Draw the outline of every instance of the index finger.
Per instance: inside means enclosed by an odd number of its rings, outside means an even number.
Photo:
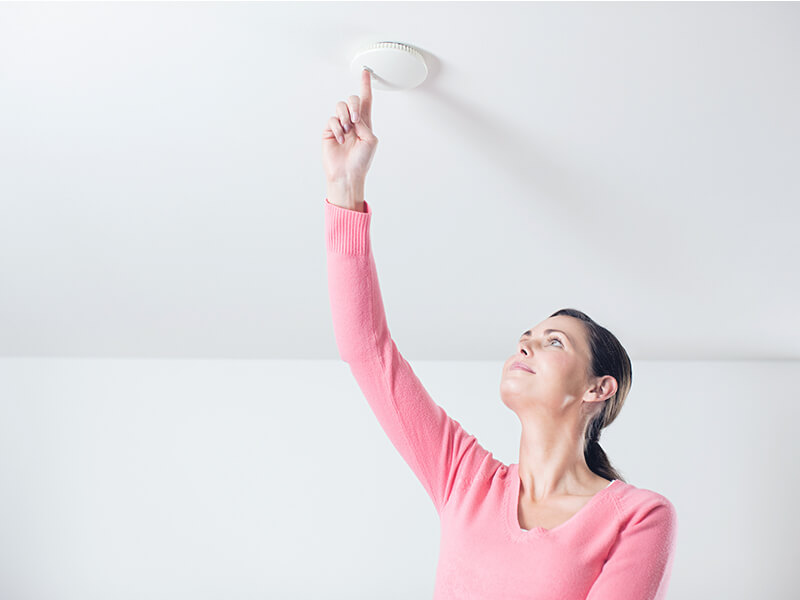
[[[369,125],[371,122],[370,118],[371,116],[372,94],[371,85],[371,71],[366,67],[362,67],[361,86],[361,101],[360,114],[366,118],[365,122]]]

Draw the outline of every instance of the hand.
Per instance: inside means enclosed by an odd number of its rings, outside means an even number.
[[[378,142],[372,131],[371,111],[372,105],[371,72],[365,68],[362,70],[361,87],[361,96],[351,95],[346,104],[343,100],[336,104],[336,116],[330,117],[322,138],[322,156],[325,175],[328,182],[363,182],[372,161]],[[342,137],[343,143],[338,142],[337,137]]]

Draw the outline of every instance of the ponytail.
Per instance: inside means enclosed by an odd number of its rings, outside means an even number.
[[[611,424],[620,412],[632,384],[632,372],[630,359],[624,348],[615,336],[584,313],[575,309],[566,308],[555,312],[550,316],[567,315],[581,320],[586,329],[592,357],[589,373],[592,378],[607,375],[614,377],[618,385],[617,391],[603,402],[603,407],[587,427],[584,440],[584,455],[587,465],[592,472],[606,479],[626,481],[611,464],[599,441],[601,430]]]

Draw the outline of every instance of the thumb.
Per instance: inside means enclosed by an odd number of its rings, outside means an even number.
[[[359,118],[354,124],[355,131],[358,137],[362,139],[374,139],[375,137],[371,129],[365,122],[362,115],[359,114]]]

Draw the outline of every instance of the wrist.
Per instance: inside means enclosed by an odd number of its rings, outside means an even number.
[[[329,202],[338,206],[352,210],[357,210],[364,213],[364,196],[365,180],[329,180],[327,183],[327,197]]]

